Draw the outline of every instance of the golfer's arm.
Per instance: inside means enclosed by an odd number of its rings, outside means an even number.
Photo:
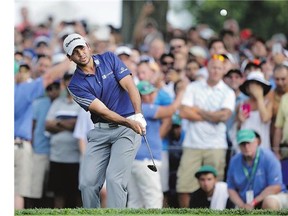
[[[135,113],[142,113],[141,104],[141,98],[138,90],[135,85],[134,80],[133,82],[132,76],[129,75],[120,80],[120,85],[127,91],[132,102],[132,104],[134,108]]]
[[[88,106],[89,111],[93,112],[105,119],[109,122],[114,122],[121,125],[128,126],[129,128],[129,121],[125,118],[121,116],[115,112],[108,109],[105,104],[103,104],[100,100],[96,98],[90,105],[89,108]]]

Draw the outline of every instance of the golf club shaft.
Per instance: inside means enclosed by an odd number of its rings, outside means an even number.
[[[151,158],[152,161],[154,166],[156,167],[153,157],[152,152],[147,139],[146,135],[143,135],[144,139],[150,154]]]

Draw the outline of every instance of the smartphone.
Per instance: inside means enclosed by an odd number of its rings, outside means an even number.
[[[248,116],[248,118],[251,110],[251,105],[247,103],[243,103],[245,104],[242,104],[241,108],[244,114]]]

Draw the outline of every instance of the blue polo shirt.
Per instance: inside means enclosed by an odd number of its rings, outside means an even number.
[[[14,93],[14,135],[15,137],[19,137],[23,139],[30,140],[32,139],[32,131],[33,113],[32,104],[35,99],[39,97],[44,95],[45,91],[43,83],[43,79],[44,78],[40,77],[38,78],[30,81],[17,84],[15,84]]]
[[[147,123],[146,132],[146,136],[153,155],[154,160],[161,160],[162,142],[162,140],[160,136],[159,131],[161,124],[161,120],[155,118],[156,113],[159,108],[159,106],[160,105],[143,103],[142,108],[143,114]],[[150,154],[145,142],[144,138],[142,138],[142,142],[135,158],[136,160],[140,160],[149,159],[151,158]]]
[[[92,56],[95,66],[95,75],[91,74],[86,74],[78,67],[77,67],[68,87],[68,89],[73,97],[73,98],[81,107],[87,111],[89,106],[96,98],[103,102],[110,110],[115,112],[124,117],[130,116],[135,113],[129,96],[127,92],[120,86],[119,81],[126,76],[131,74],[130,70],[124,64],[114,53],[110,52],[105,52],[107,53]],[[108,122],[96,114],[91,112],[91,118],[93,123],[100,122]]]
[[[36,123],[33,135],[33,149],[35,153],[40,154],[49,154],[50,152],[50,139],[45,133],[46,129],[45,128],[45,123],[47,114],[51,105],[51,100],[47,95],[46,97],[42,97],[37,99],[33,102],[33,118],[36,122]]]
[[[266,187],[274,185],[281,185],[282,191],[286,191],[282,178],[281,166],[279,161],[271,150],[262,148],[258,148],[260,152],[258,165],[251,185],[254,192],[254,197],[258,196]],[[243,165],[251,175],[253,166],[249,166],[244,162],[243,155],[239,153],[233,156],[229,164],[227,176],[227,180],[228,188],[231,189],[236,190],[239,194],[242,200],[246,203],[246,193],[249,189],[249,182],[244,172]]]

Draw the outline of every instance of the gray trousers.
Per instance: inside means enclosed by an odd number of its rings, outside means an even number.
[[[88,132],[88,142],[83,160],[80,167],[80,172],[79,189],[80,189],[84,208],[100,208],[100,192],[106,177],[107,203],[107,208],[125,208],[127,203],[127,186],[131,173],[132,165],[141,142],[141,136],[129,128],[122,126],[114,128],[96,128]]]

